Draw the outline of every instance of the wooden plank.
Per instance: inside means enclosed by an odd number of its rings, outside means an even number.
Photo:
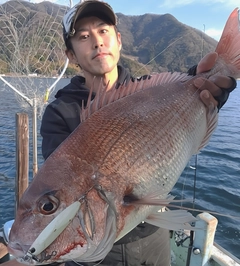
[[[16,179],[15,184],[16,206],[16,210],[18,205],[18,204],[21,197],[23,193],[28,186],[29,163],[29,119],[27,114],[25,113],[17,113],[16,116]]]

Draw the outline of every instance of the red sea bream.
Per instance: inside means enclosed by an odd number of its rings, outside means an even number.
[[[182,219],[182,223],[173,224],[185,214],[181,211],[168,211],[164,213],[156,212],[164,205],[171,201],[169,194],[192,155],[196,153],[207,144],[212,133],[216,127],[218,115],[217,108],[207,109],[200,99],[199,92],[193,84],[194,80],[200,76],[190,76],[180,73],[163,73],[154,75],[149,79],[125,85],[117,90],[113,89],[106,93],[99,85],[99,92],[83,111],[81,116],[82,122],[77,128],[56,150],[45,162],[22,197],[10,235],[9,251],[21,261],[27,264],[45,264],[70,260],[82,262],[87,261],[95,261],[103,259],[111,249],[115,241],[123,236],[143,221],[151,222],[164,227],[162,217],[166,216],[168,220],[167,227],[180,228],[189,220],[188,216]],[[239,12],[236,8],[230,16],[216,50],[219,56],[215,66],[211,71],[201,74],[205,79],[218,73],[236,78],[240,78],[240,47]],[[170,219],[176,216],[180,218]]]

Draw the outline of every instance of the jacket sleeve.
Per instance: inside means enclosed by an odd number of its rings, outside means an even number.
[[[61,101],[56,100],[57,103],[52,103],[47,106],[43,116],[40,131],[42,138],[42,154],[45,160],[46,160],[51,153],[69,136],[80,123],[80,106],[75,102],[69,104]]]

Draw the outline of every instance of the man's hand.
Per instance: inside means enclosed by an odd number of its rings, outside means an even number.
[[[27,264],[22,264],[18,262],[14,259],[12,260],[10,260],[1,264],[1,266],[23,266]]]
[[[194,81],[194,85],[201,90],[200,97],[203,102],[207,107],[211,108],[212,106],[217,107],[218,107],[219,110],[227,100],[228,98],[229,93],[236,87],[236,81],[232,78],[225,76],[219,75],[216,75],[212,76],[208,79],[200,77],[198,78]],[[196,74],[202,73],[208,71],[213,68],[218,57],[217,53],[213,52],[206,55],[199,63],[196,70]]]

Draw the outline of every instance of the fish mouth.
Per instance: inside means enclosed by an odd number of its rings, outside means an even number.
[[[17,243],[10,243],[12,244],[8,244],[8,252],[14,256],[19,263],[22,263],[30,265],[36,265],[37,261],[38,260],[32,260],[34,259],[26,254],[29,253],[25,250],[28,250],[30,247],[30,245],[21,245]]]
[[[84,248],[82,245],[76,245],[74,249],[73,249],[68,253],[67,254],[66,250],[61,254],[56,251],[51,251],[51,253],[49,253],[45,250],[40,253],[41,254],[35,255],[33,254],[35,250],[31,250],[30,245],[28,246],[24,246],[24,250],[25,249],[29,251],[24,251],[22,246],[20,244],[16,244],[16,245],[9,247],[8,248],[9,251],[19,263],[29,265],[49,265],[53,263],[61,263],[70,259],[73,259],[79,256],[79,253],[83,252],[83,249],[85,253],[86,252],[88,248],[88,247],[87,243]]]
[[[28,250],[29,251],[25,251],[22,249],[23,247],[18,244],[17,244],[13,247],[8,247],[8,251],[15,257],[18,262],[22,264],[33,265],[45,265],[45,264],[49,265],[49,263],[56,262],[53,258],[57,255],[57,252],[56,251],[51,254],[47,254],[45,251],[36,256],[31,253],[32,252],[27,249],[31,246],[24,246],[24,249]]]
[[[30,245],[21,245],[17,243],[10,243],[12,244],[8,244],[7,249],[8,247],[8,252],[13,255],[13,256],[18,258],[19,257],[23,257],[25,256],[26,252],[30,247]]]

